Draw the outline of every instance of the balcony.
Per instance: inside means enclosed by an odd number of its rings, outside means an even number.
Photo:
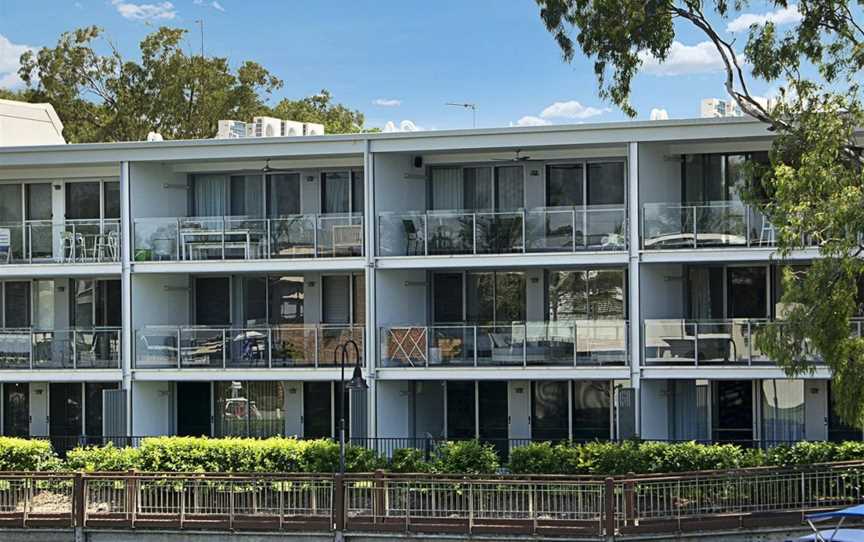
[[[381,328],[381,362],[383,367],[394,368],[463,367],[533,367],[542,366],[565,367],[598,366],[622,366],[628,363],[628,322],[621,320],[577,322],[536,322],[490,325],[393,326]]]
[[[357,257],[364,255],[363,219],[361,214],[308,214],[288,217],[265,219],[240,217],[161,218],[135,219],[133,232],[134,246],[134,260],[139,262],[158,261],[255,260],[310,258]]]
[[[380,256],[413,256],[479,254],[572,253],[584,251],[623,251],[627,249],[626,216],[624,208],[549,207],[505,212],[434,211],[399,213],[383,213],[379,215],[379,244],[378,251]]]
[[[120,328],[107,328],[52,330],[12,329],[0,329],[0,369],[16,370],[65,369],[119,369],[121,356]]]
[[[245,327],[175,326],[148,326],[136,332],[135,369],[156,369],[171,368],[175,369],[298,368],[337,368],[339,360],[335,356],[335,348],[350,339],[356,341],[362,356],[364,331],[362,326],[318,324]]]
[[[64,263],[99,263],[118,262],[120,255],[120,220],[68,220],[62,223],[55,223],[51,221],[27,221],[23,223],[7,224],[0,225],[0,264]]]
[[[776,233],[774,227],[754,208],[737,201],[718,201],[697,205],[686,205],[667,203],[652,203],[643,205],[642,228],[642,248],[648,250],[663,250],[676,249],[773,247],[776,242]]]

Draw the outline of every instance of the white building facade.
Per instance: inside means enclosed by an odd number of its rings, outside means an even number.
[[[760,124],[748,119],[703,119],[417,133],[0,148],[0,240],[8,232],[8,249],[0,245],[0,369],[3,434],[74,440],[156,435],[335,437],[344,402],[350,438],[394,448],[437,439],[479,438],[505,450],[528,440],[654,439],[719,441],[758,445],[792,441],[861,438],[861,434],[842,425],[830,410],[830,374],[822,367],[805,379],[789,379],[753,343],[761,325],[783,314],[774,227],[740,201],[742,163],[765,159],[771,138]],[[338,347],[356,342],[369,390],[341,396]],[[793,254],[787,264],[807,266],[816,249]]]

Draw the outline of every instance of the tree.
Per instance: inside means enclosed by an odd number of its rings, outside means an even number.
[[[572,60],[577,49],[593,60],[600,95],[618,105],[627,115],[636,115],[629,101],[632,80],[647,57],[666,60],[678,32],[700,32],[713,46],[724,66],[724,88],[746,113],[759,120],[774,134],[769,166],[748,167],[746,199],[762,211],[778,232],[778,250],[782,257],[805,246],[817,245],[820,255],[804,273],[784,270],[783,321],[766,327],[757,337],[757,344],[793,377],[812,372],[816,355],[833,370],[833,395],[839,415],[847,422],[864,427],[864,339],[850,332],[851,318],[862,313],[861,296],[864,273],[864,178],[861,173],[864,160],[857,138],[864,119],[859,100],[859,83],[864,57],[864,30],[849,2],[826,0],[798,0],[799,20],[783,32],[769,20],[751,26],[743,51],[722,26],[752,7],[749,0],[705,2],[697,0],[537,0],[542,20],[557,42],[566,61]],[[771,108],[749,90],[757,79],[780,85],[778,103]],[[759,2],[759,9],[793,9],[786,0]]]
[[[324,124],[328,133],[355,133],[363,130],[364,116],[360,111],[350,109],[341,104],[334,103],[331,95],[327,90],[323,90],[318,94],[298,100],[282,99],[273,109],[272,114],[279,118],[284,118],[302,122],[311,122]]]
[[[186,30],[163,27],[145,37],[140,44],[140,61],[125,60],[115,47],[107,42],[108,54],[100,54],[93,47],[102,41],[102,30],[94,26],[62,34],[56,46],[22,54],[19,74],[28,87],[15,96],[33,102],[50,102],[65,125],[64,134],[69,142],[100,142],[142,140],[153,130],[168,139],[210,138],[216,134],[218,119],[251,120],[252,116],[276,114],[281,117],[323,123],[328,131],[359,131],[363,122],[363,115],[333,102],[328,92],[298,101],[283,100],[274,111],[266,104],[273,92],[282,87],[283,82],[258,63],[246,60],[233,70],[227,59],[189,54],[182,48]]]

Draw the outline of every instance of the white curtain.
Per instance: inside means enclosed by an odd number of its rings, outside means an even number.
[[[694,380],[677,380],[669,382],[669,409],[670,413],[669,420],[669,437],[673,440],[702,440],[707,438],[707,386],[698,386]]]
[[[509,166],[505,167],[498,167],[496,171],[497,179],[497,211],[510,211],[519,209],[524,206],[524,169],[520,166]]]
[[[220,217],[226,215],[225,201],[226,181],[226,177],[221,175],[197,175],[194,180],[194,207],[196,216],[203,217],[219,216]]]
[[[464,194],[462,176],[460,168],[433,168],[431,173],[433,210],[459,210],[464,208]]]
[[[762,439],[770,443],[795,442],[805,439],[805,423],[804,380],[764,380],[762,384],[763,426]]]
[[[264,190],[263,181],[261,176],[256,175],[252,176],[231,176],[231,211],[232,216],[246,216],[256,218],[263,217],[264,198],[263,200]]]
[[[349,187],[350,179],[348,172],[337,172],[333,173],[326,173],[323,178],[324,180],[324,206],[323,213],[346,213],[350,211]]]

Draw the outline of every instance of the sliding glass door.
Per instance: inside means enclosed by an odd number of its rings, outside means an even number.
[[[3,432],[4,436],[16,437],[26,437],[30,436],[30,419],[29,396],[30,391],[28,383],[3,383]]]

